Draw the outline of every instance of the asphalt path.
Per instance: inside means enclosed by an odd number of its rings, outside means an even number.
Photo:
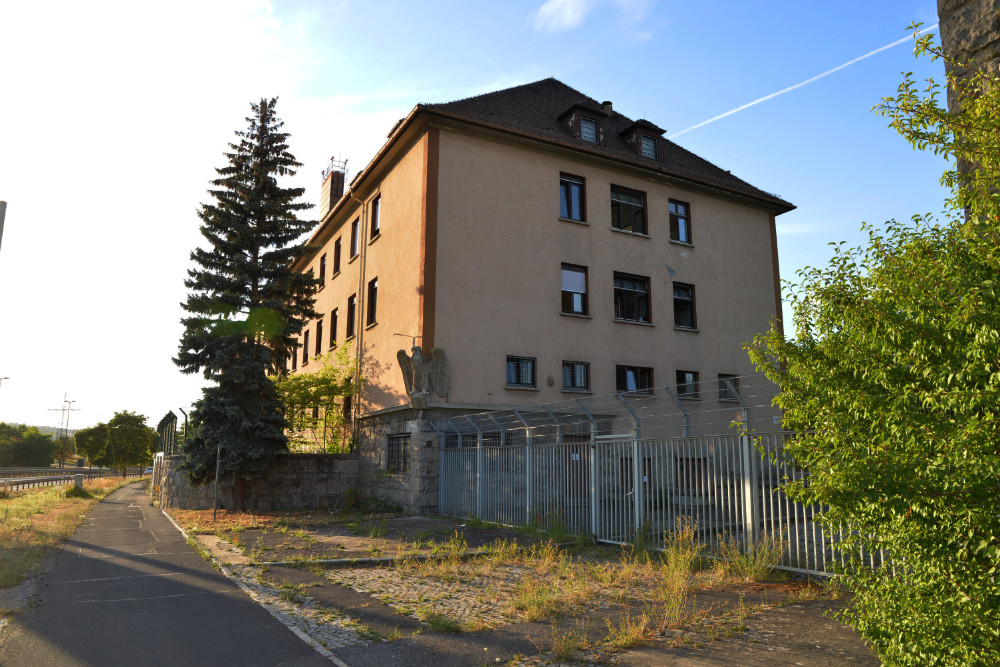
[[[59,554],[52,569],[43,577],[39,604],[0,632],[0,665],[12,667],[50,665],[152,666],[159,665],[332,665],[201,558],[160,510],[151,506],[140,482],[121,488],[96,505]]]

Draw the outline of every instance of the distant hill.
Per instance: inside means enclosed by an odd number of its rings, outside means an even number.
[[[61,430],[60,427],[44,426],[35,426],[41,434],[51,434],[53,437]],[[71,429],[68,431],[69,435],[74,435],[76,431],[75,429]]]

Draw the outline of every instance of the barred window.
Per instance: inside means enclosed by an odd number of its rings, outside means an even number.
[[[597,144],[599,141],[598,126],[597,122],[591,119],[582,118],[580,124],[581,139],[587,142]]]
[[[571,361],[562,361],[563,385],[563,389],[578,390],[589,390],[590,384],[589,363],[585,362]]]
[[[409,467],[409,454],[410,434],[407,433],[387,435],[386,458],[386,470],[390,473],[396,474],[408,472]]]
[[[536,387],[536,359],[528,357],[510,356],[506,356],[506,385],[514,387]]]
[[[676,370],[676,383],[677,393],[680,397],[694,399],[700,399],[699,388],[699,375],[697,372],[682,370]]]
[[[642,156],[653,159],[657,158],[656,138],[646,135],[641,135],[641,152]]]

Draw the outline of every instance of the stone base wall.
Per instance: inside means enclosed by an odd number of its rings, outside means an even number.
[[[439,436],[424,421],[430,417],[429,411],[410,409],[390,414],[373,416],[365,419],[360,428],[358,443],[358,491],[363,498],[377,498],[400,507],[408,514],[437,514],[439,501],[438,488],[439,462]],[[409,443],[407,447],[408,469],[402,472],[396,472],[389,469],[387,458],[388,437],[394,434],[409,434]]]
[[[342,506],[346,493],[355,493],[358,486],[358,456],[353,454],[288,454],[277,457],[261,478],[247,483],[245,496],[246,510],[261,510],[338,509]],[[154,471],[153,494],[163,508],[208,509],[213,508],[214,484],[198,487],[190,487],[184,474],[176,469],[184,458],[180,455],[158,459]],[[233,483],[220,481],[218,490],[219,508],[229,509],[233,507]]]

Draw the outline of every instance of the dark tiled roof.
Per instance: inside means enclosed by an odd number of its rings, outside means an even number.
[[[616,112],[609,117],[604,114],[602,104],[552,77],[539,81],[447,103],[419,105],[422,108],[527,134],[579,148],[585,151],[604,154],[648,168],[652,167],[666,174],[698,182],[750,197],[783,211],[791,210],[794,206],[778,197],[757,188],[664,138],[659,140],[659,156],[657,161],[641,157],[620,135],[636,121]],[[603,132],[603,143],[597,146],[577,138],[560,119],[574,105],[591,111],[599,119]]]

